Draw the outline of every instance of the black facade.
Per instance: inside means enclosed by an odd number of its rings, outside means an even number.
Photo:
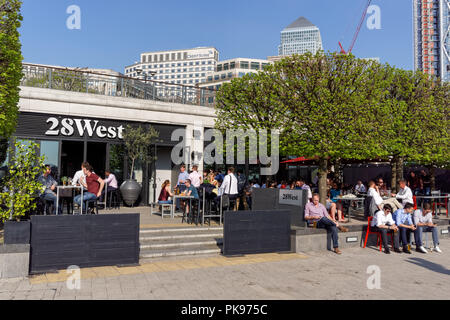
[[[65,115],[58,115],[38,113],[20,112],[18,119],[18,123],[14,137],[15,139],[36,141],[40,147],[40,154],[46,157],[45,162],[54,168],[54,175],[59,179],[64,176],[71,177],[80,169],[82,161],[87,161],[93,166],[96,173],[103,178],[105,170],[109,170],[115,174],[118,179],[119,185],[130,176],[130,170],[123,143],[122,134],[128,125],[146,128],[153,126],[159,133],[159,137],[153,148],[153,153],[157,156],[159,150],[170,149],[179,142],[170,140],[173,131],[185,127],[145,122],[124,121],[119,119],[107,119]],[[141,195],[140,204],[149,204],[149,182],[155,174],[156,167],[154,162],[147,166],[143,166],[139,163],[136,164],[136,169],[133,175],[143,187]]]

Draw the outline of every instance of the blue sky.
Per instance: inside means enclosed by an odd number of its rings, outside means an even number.
[[[22,13],[25,19],[20,30],[24,60],[27,62],[79,67],[108,68],[123,72],[124,67],[138,61],[140,52],[189,48],[201,46],[215,46],[219,51],[221,60],[237,57],[265,58],[271,55],[277,55],[277,49],[280,39],[280,31],[300,16],[304,16],[320,28],[325,51],[338,51],[338,41],[343,42],[345,49],[349,46],[367,0],[230,0],[226,1],[196,0],[190,1],[120,0],[23,0]],[[373,0],[372,3],[381,7],[381,30],[369,30],[364,23],[353,51],[357,57],[379,57],[381,61],[407,69],[413,69],[412,6],[412,0]],[[70,30],[65,26],[69,15],[65,10],[71,5],[78,5],[81,10],[81,30]]]

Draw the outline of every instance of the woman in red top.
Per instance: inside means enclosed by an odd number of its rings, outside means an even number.
[[[173,203],[172,200],[169,200],[169,197],[173,197],[175,195],[171,192],[170,187],[170,182],[171,181],[167,180],[162,184],[162,188],[158,199],[158,203],[163,204],[171,204]]]

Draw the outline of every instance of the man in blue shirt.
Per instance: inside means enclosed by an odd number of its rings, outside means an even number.
[[[411,232],[414,232],[415,239],[417,239],[416,228],[413,222],[411,215],[414,209],[413,205],[409,203],[406,203],[403,209],[399,209],[394,212],[393,218],[396,224],[399,229],[404,253],[411,254],[411,252],[408,247],[410,240]]]
[[[40,196],[40,198],[44,201],[49,201],[53,202],[53,209],[52,214],[56,214],[57,199],[57,195],[55,191],[56,191],[57,184],[56,180],[52,177],[51,172],[51,167],[48,165],[46,165],[44,174],[41,175],[38,179],[38,181],[46,188]],[[62,213],[61,212],[61,208],[58,209],[58,214]]]
[[[186,190],[185,182],[189,179],[189,175],[186,171],[186,166],[181,164],[180,171],[177,182],[177,186],[180,191],[180,193]],[[180,207],[180,199],[177,199],[176,202],[176,208],[179,209]]]

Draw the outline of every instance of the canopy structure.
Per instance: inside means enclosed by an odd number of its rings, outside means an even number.
[[[313,160],[314,159],[308,159],[304,157],[300,157],[298,158],[289,160],[281,162],[282,164],[287,163],[299,163],[301,162]]]

